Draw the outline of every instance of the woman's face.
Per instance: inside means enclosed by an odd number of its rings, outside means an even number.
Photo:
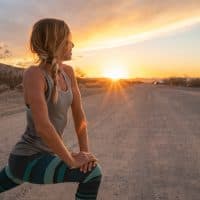
[[[67,41],[66,46],[64,52],[63,61],[67,60],[71,60],[72,53],[72,49],[74,46],[73,42],[72,41],[72,37],[71,33],[70,33],[67,38]]]

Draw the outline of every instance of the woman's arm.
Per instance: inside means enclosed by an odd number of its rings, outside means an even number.
[[[87,122],[86,118],[82,104],[81,100],[81,96],[78,85],[75,75],[74,69],[70,66],[68,66],[64,65],[64,69],[66,73],[70,76],[71,80],[71,84],[73,95],[73,101],[71,106],[74,124],[76,132],[78,139],[80,151],[84,151],[89,152],[89,143],[87,126]]]
[[[72,164],[73,159],[71,154],[64,144],[62,140],[58,134],[57,134],[56,130],[50,120],[48,114],[48,110],[45,98],[45,81],[43,76],[42,73],[39,68],[35,67],[30,67],[24,71],[23,80],[24,92],[25,92],[28,103],[32,112],[33,119],[36,130],[39,135],[42,139],[52,151],[58,155],[64,161],[71,166]]]

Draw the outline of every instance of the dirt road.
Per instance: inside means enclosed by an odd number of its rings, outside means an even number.
[[[83,98],[83,104],[88,121],[88,131],[91,149],[98,159],[103,171],[103,180],[100,187],[98,200],[200,200],[200,93],[200,89],[141,84],[127,89],[116,92],[115,91],[88,96]],[[5,200],[73,200],[77,185],[76,183],[63,183],[51,185],[40,185],[25,183],[20,186],[5,193],[0,194],[0,199]],[[9,151],[24,130],[25,124],[25,113],[21,112],[0,118],[0,131],[1,135],[0,142],[0,169],[6,164]],[[78,150],[76,137],[73,126],[73,121],[70,114],[69,123],[65,130],[65,144],[74,150]]]

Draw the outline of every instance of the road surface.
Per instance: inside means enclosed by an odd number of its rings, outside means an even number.
[[[82,98],[84,107],[88,122],[88,131],[91,149],[98,159],[103,171],[103,178],[99,191],[98,200],[200,200],[200,93],[200,89],[196,89],[180,87],[173,87],[158,85],[140,84],[119,91],[113,90],[85,97]],[[73,200],[77,185],[76,183],[62,183],[51,185],[40,185],[25,183],[0,195],[0,199],[5,200]],[[25,128],[25,113],[21,112],[0,118],[0,131],[1,135],[0,142],[0,169],[7,163],[8,153]],[[64,140],[66,145],[73,150],[78,150],[76,137],[74,130],[71,114],[69,123],[65,130],[65,135]]]

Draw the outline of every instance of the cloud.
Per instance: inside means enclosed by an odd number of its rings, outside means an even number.
[[[39,18],[49,17],[62,18],[68,23],[72,31],[76,47],[84,47],[93,44],[97,41],[100,42],[106,39],[108,40],[119,37],[124,37],[149,31],[177,22],[190,18],[200,16],[200,0],[184,0],[180,1],[170,0],[163,1],[157,0],[136,0],[132,1],[110,0],[91,0],[93,1],[78,0],[74,1],[70,0],[62,0],[58,1],[52,0],[40,0],[17,0],[19,1],[11,0],[1,0],[0,5],[0,38],[8,44],[18,50],[22,48],[28,43],[29,35],[32,26]]]
[[[163,27],[148,31],[142,32],[138,34],[131,34],[125,37],[117,37],[112,39],[108,39],[100,42],[97,41],[97,42],[87,46],[87,47],[80,48],[75,52],[87,52],[110,48],[112,48],[129,45],[129,46],[135,44],[139,42],[142,42],[150,39],[157,38],[167,35],[174,34],[174,32],[186,30],[184,29],[190,27],[200,24],[200,17],[196,17],[194,18],[193,18],[170,24],[171,25],[163,26]]]
[[[132,1],[135,3],[127,2],[119,3],[117,7],[113,7],[110,11],[104,10],[104,15],[100,16],[93,17],[89,26],[83,26],[80,32],[76,32],[77,36],[76,37],[78,41],[82,47],[89,45],[97,41],[101,42],[106,39],[111,39],[115,37],[126,37],[134,34],[138,34],[144,32],[156,29],[173,23],[200,16],[200,1],[176,1],[178,2],[168,0],[168,1],[157,1]],[[109,7],[109,4],[106,6]]]

